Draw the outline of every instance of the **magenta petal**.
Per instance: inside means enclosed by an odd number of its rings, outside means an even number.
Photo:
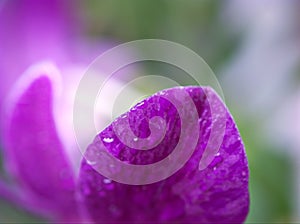
[[[187,87],[183,88],[173,88],[154,95],[137,105],[124,115],[119,118],[97,136],[94,141],[88,148],[85,155],[87,159],[82,164],[80,178],[80,186],[85,198],[85,203],[92,218],[96,222],[176,222],[185,223],[189,222],[200,223],[242,223],[248,214],[249,204],[248,179],[248,166],[244,147],[239,133],[232,117],[223,103],[211,88]],[[188,142],[193,142],[193,139],[198,139],[194,152],[191,157],[178,172],[164,180],[146,185],[133,185],[116,182],[100,174],[96,169],[104,163],[111,167],[112,176],[127,172],[110,163],[99,159],[103,152],[107,152],[127,164],[141,165],[145,166],[151,163],[155,163],[165,158],[169,158],[179,139],[182,125],[175,107],[163,97],[171,93],[179,96],[183,92],[188,93],[196,106],[199,118],[197,122],[199,136],[195,136],[196,130],[188,133]],[[129,136],[126,130],[118,137],[115,131],[124,129],[123,117],[128,117],[131,130],[138,138],[147,138],[151,133],[149,120],[155,116],[161,116],[165,121],[166,133],[164,139],[156,146],[149,150],[144,151],[131,148],[123,144],[119,137]],[[199,163],[207,146],[219,149],[205,167],[199,168]],[[223,116],[224,119],[224,134],[220,125],[215,131],[222,145],[208,143],[214,124],[219,124]],[[224,116],[217,114],[213,120],[211,111],[225,111]],[[187,149],[192,146],[187,143],[183,147]],[[208,102],[208,96],[215,100]],[[151,171],[144,176],[152,176]],[[187,116],[181,119],[191,119]],[[137,177],[132,175],[133,180]],[[162,174],[165,169],[161,169]]]
[[[15,87],[13,94],[9,103],[9,112],[4,130],[5,150],[7,172],[12,175],[22,191],[25,198],[28,204],[25,206],[33,206],[45,214],[58,219],[68,220],[77,216],[77,208],[75,203],[74,194],[75,183],[73,171],[66,156],[63,146],[58,136],[53,118],[53,88],[52,83],[56,74],[55,68],[49,64],[42,64],[28,70]]]
[[[65,3],[73,4],[74,2],[54,0],[46,0],[42,2],[37,0],[15,0],[13,1],[6,1],[0,4],[0,75],[1,79],[0,86],[0,105],[3,98],[17,79],[19,75],[23,73],[28,66],[41,60],[54,60],[61,65],[69,61],[72,56],[69,48],[74,38],[73,32],[76,26],[70,22],[70,6],[66,9]]]

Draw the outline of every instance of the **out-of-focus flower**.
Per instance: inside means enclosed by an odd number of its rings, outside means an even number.
[[[0,94],[1,100],[8,93],[13,84],[22,73],[32,64],[38,61],[50,59],[55,61],[59,66],[64,66],[71,62],[74,52],[74,48],[72,52],[72,45],[74,41],[75,23],[72,27],[71,13],[73,11],[63,7],[67,1],[55,1],[47,0],[42,2],[34,0],[17,0],[15,1],[5,1],[0,10],[0,41],[1,45],[0,52],[0,63],[1,83]]]
[[[66,3],[70,3],[68,0],[58,1],[47,0],[42,2],[34,0],[16,0],[14,1],[5,1],[0,10],[0,72],[1,78],[0,87],[0,110],[2,116],[3,114],[3,103],[13,85],[24,71],[33,64],[47,60],[54,62],[63,72],[63,84],[68,83],[68,88],[75,84],[79,77],[81,71],[82,63],[73,63],[76,61],[75,40],[79,37],[75,35],[76,31],[76,22],[72,16],[73,10]],[[69,89],[64,88],[64,98],[69,97]],[[60,105],[67,107],[66,103],[69,100],[60,100],[64,102]]]
[[[21,78],[13,90],[8,102],[7,107],[6,121],[3,128],[4,132],[3,136],[4,144],[5,166],[7,174],[12,178],[14,189],[13,191],[5,190],[14,196],[12,201],[37,213],[54,220],[67,221],[75,221],[80,220],[79,203],[77,203],[75,179],[75,171],[72,166],[71,161],[57,132],[55,119],[53,115],[54,107],[53,103],[58,90],[52,82],[59,82],[60,76],[57,69],[52,64],[41,64],[29,69]]]

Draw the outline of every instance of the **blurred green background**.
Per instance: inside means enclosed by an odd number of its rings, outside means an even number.
[[[250,173],[250,187],[251,205],[247,223],[276,222],[291,222],[297,220],[297,203],[299,196],[296,191],[299,172],[295,167],[295,161],[300,156],[291,149],[295,145],[287,143],[285,134],[277,134],[277,118],[275,114],[285,105],[282,100],[291,98],[297,89],[299,82],[299,55],[288,55],[292,52],[287,50],[283,46],[291,46],[295,48],[300,45],[298,16],[293,12],[300,8],[297,1],[271,1],[267,4],[263,1],[251,1],[247,2],[239,1],[155,0],[95,1],[81,1],[78,6],[78,15],[86,26],[85,35],[91,40],[114,40],[117,44],[138,39],[151,38],[165,39],[183,44],[197,53],[208,63],[217,76],[224,91],[226,102],[236,121],[245,144],[249,161]],[[13,207],[2,201],[0,205],[0,213],[1,221],[20,222],[29,222],[40,220],[31,216],[20,210],[15,211]],[[290,69],[276,69],[282,60],[290,57],[294,56],[287,65]],[[256,103],[254,98],[261,99],[264,87],[268,87],[270,99],[265,96],[260,104]],[[272,83],[277,77],[281,76],[279,83],[280,88]],[[281,54],[282,58],[277,58],[276,54]],[[274,67],[274,73],[269,68]],[[275,26],[271,21],[275,20]]]

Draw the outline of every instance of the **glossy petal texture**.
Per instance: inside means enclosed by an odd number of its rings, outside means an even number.
[[[167,157],[177,144],[181,130],[180,119],[189,119],[185,117],[179,117],[175,107],[162,97],[170,92],[186,91],[191,97],[197,109],[199,117],[198,123],[199,131],[199,136],[194,136],[194,132],[189,133],[189,139],[199,137],[194,153],[188,161],[178,172],[164,180],[149,185],[131,185],[119,183],[104,177],[93,168],[98,161],[83,160],[81,169],[80,180],[81,190],[85,197],[85,204],[94,222],[132,222],[137,223],[146,222],[211,223],[242,223],[247,216],[249,205],[248,178],[248,166],[244,147],[238,131],[233,119],[223,103],[212,89],[207,87],[186,87],[169,89],[159,94],[155,94],[134,107],[126,114],[120,117],[128,116],[130,127],[137,137],[144,138],[150,135],[149,119],[154,116],[161,116],[166,122],[167,131],[165,137],[158,146],[146,151],[134,149],[124,145],[113,131],[113,125],[123,125],[120,118],[98,135],[86,151],[86,155],[96,155],[105,150],[120,160],[130,164],[138,164],[143,165],[156,162]],[[218,115],[216,120],[212,118],[211,110],[217,111],[221,108],[225,108],[225,121],[226,125],[225,133],[217,132],[224,135],[219,151],[215,154],[211,163],[204,170],[199,170],[199,163],[207,144],[214,122],[218,122]],[[216,100],[208,102],[208,95],[212,96]],[[183,147],[189,147],[188,143]]]
[[[67,158],[63,147],[57,134],[55,124],[53,118],[53,91],[51,74],[44,71],[34,76],[30,76],[30,69],[23,77],[15,88],[15,97],[10,100],[11,105],[8,115],[5,128],[5,159],[7,171],[14,179],[22,192],[22,197],[25,198],[26,206],[37,210],[41,213],[58,220],[72,220],[78,215],[77,206],[75,202],[75,182],[72,169]],[[33,73],[39,72],[36,69]],[[20,89],[21,85],[23,89]]]

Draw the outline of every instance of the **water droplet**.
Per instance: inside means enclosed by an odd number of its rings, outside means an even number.
[[[244,170],[242,173],[242,176],[246,176],[246,172]]]
[[[104,138],[103,141],[107,143],[110,143],[114,141],[114,138]]]
[[[218,167],[213,167],[214,172],[217,168]]]
[[[134,139],[133,137],[133,141],[136,141],[134,142],[138,141],[138,139],[136,136]]]
[[[143,101],[139,103],[135,106],[137,107],[142,106],[144,103],[144,101]]]
[[[105,179],[104,178],[103,183],[108,184],[109,184],[113,181],[109,179]]]
[[[164,90],[159,91],[156,95],[161,96],[161,95],[165,95],[166,93],[166,91]]]
[[[119,117],[124,119],[127,118],[127,114],[123,114]]]
[[[220,156],[220,152],[219,152],[214,155],[216,156]]]
[[[96,164],[97,162],[96,161],[86,160],[88,165],[91,165],[92,166]]]

